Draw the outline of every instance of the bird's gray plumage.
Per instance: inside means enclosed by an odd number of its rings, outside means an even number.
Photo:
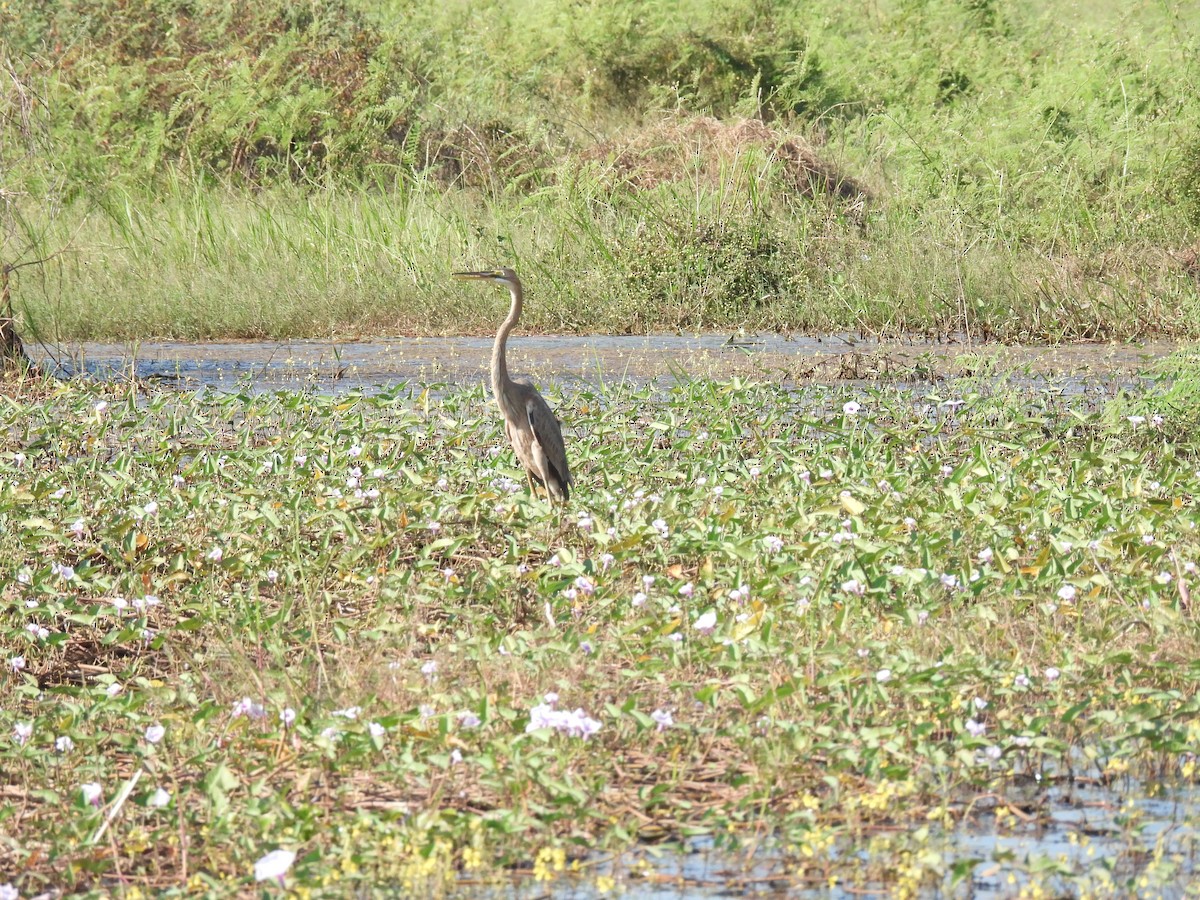
[[[546,488],[551,497],[566,502],[569,498],[570,486],[574,483],[568,465],[559,421],[545,400],[532,385],[514,380],[508,376],[506,356],[506,340],[519,320],[523,305],[523,286],[512,268],[475,272],[455,272],[454,276],[502,283],[509,288],[512,300],[509,314],[498,330],[494,344],[491,363],[492,389],[505,423],[505,432],[521,464],[532,479]]]

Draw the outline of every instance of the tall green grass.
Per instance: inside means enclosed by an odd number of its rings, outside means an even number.
[[[290,6],[96,0],[63,8],[0,11],[21,71],[43,88],[47,132],[59,153],[46,159],[26,206],[35,215],[49,185],[68,206],[45,241],[70,251],[19,287],[27,328],[57,337],[272,336],[487,330],[494,316],[443,278],[455,266],[496,261],[516,265],[531,284],[530,326],[543,330],[631,330],[741,326],[804,330],[951,331],[1010,340],[1200,333],[1197,277],[1178,262],[1200,224],[1200,102],[1195,66],[1198,3],[1002,5],[990,2],[762,3],[751,0],[566,4],[560,0],[510,0],[488,4],[361,1],[296,12]],[[806,141],[823,161],[866,188],[866,205],[799,191],[779,144]],[[689,124],[701,115],[762,117],[774,132],[769,142],[702,144]],[[648,180],[633,176],[661,150],[675,163]]]

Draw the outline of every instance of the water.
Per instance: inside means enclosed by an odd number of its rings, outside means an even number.
[[[995,371],[1019,371],[1034,379],[1053,378],[1068,391],[1145,370],[1149,364],[1178,347],[1167,343],[1136,345],[1071,345],[1052,348],[913,341],[886,343],[843,335],[823,338],[711,334],[692,335],[518,337],[509,342],[509,369],[541,383],[605,385],[624,383],[668,387],[679,378],[742,377],[783,383],[837,380],[923,382]],[[103,380],[137,378],[163,381],[184,388],[215,387],[233,389],[249,383],[254,390],[305,389],[327,392],[386,389],[400,383],[478,383],[487,379],[492,338],[382,338],[357,342],[308,341],[203,343],[147,342],[131,345],[94,343],[54,345],[30,350],[45,367],[64,376],[84,375]]]
[[[1007,798],[1028,812],[1029,822],[997,828],[996,799],[987,794],[973,799],[974,815],[947,832],[933,829],[920,851],[940,854],[947,873],[955,863],[966,862],[966,873],[956,884],[948,873],[940,886],[926,885],[921,896],[968,897],[985,900],[1014,897],[1030,880],[1029,871],[1054,872],[1048,883],[1061,897],[1079,894],[1079,881],[1107,871],[1118,886],[1138,879],[1157,855],[1171,868],[1155,875],[1150,896],[1175,897],[1200,876],[1200,832],[1200,788],[1190,785],[1157,792],[1135,781],[1109,788],[1084,780],[1013,788]],[[798,878],[794,861],[789,862],[767,842],[759,848],[735,853],[718,850],[711,840],[701,838],[681,848],[644,847],[610,860],[591,860],[586,878],[541,885],[522,879],[502,888],[465,888],[462,896],[478,900],[527,900],[540,897],[598,900],[597,876],[616,877],[624,900],[692,900],[734,897],[828,898],[835,900],[889,895],[891,885],[871,882],[828,885],[817,872]],[[866,849],[849,846],[837,847],[843,874],[850,855],[868,862]],[[903,833],[907,828],[898,825],[893,833]]]

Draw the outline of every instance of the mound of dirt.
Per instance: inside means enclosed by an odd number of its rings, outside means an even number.
[[[718,183],[728,165],[752,148],[761,149],[778,162],[784,176],[797,192],[808,197],[829,196],[859,205],[872,200],[871,192],[862,181],[849,175],[822,157],[810,143],[801,137],[782,133],[760,120],[743,119],[726,122],[710,117],[671,118],[621,138],[602,142],[581,154],[584,159],[606,166],[614,177],[637,188],[648,189],[660,184],[699,176]]]

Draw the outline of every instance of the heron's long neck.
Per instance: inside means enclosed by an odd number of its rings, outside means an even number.
[[[523,301],[523,291],[519,282],[510,285],[510,289],[512,301],[509,314],[500,327],[494,343],[491,364],[491,371],[493,390],[498,399],[503,395],[502,388],[510,382],[507,369],[506,358],[506,343],[508,336],[519,320],[522,311]]]

